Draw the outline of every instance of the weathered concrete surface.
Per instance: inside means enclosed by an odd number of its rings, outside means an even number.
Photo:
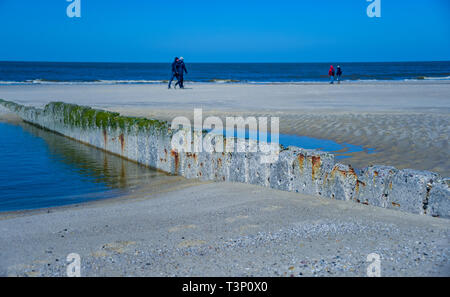
[[[249,183],[276,189],[320,196],[338,200],[351,201],[419,214],[439,217],[450,218],[450,199],[448,182],[437,174],[423,171],[406,170],[377,166],[366,168],[359,171],[347,165],[335,163],[333,155],[322,152],[291,147],[281,151],[277,162],[270,164],[261,164],[261,154],[232,152],[190,153],[173,151],[171,143],[172,136],[181,130],[171,130],[167,122],[141,118],[123,117],[118,114],[65,103],[50,103],[43,109],[25,106],[2,100],[0,104],[16,113],[26,121],[143,164],[170,173],[203,180],[208,180]],[[224,139],[229,144],[236,139]],[[251,142],[246,146],[255,144]]]
[[[295,193],[280,191],[239,183],[208,183],[199,185],[198,181],[191,180],[192,186],[160,193],[144,188],[130,196],[70,207],[7,215],[0,215],[0,275],[23,276],[65,276],[68,263],[65,258],[72,252],[81,255],[81,276],[88,276],[350,276],[365,277],[368,266],[367,256],[372,253],[380,254],[381,276],[450,276],[449,250],[450,220],[417,215],[375,207]]]

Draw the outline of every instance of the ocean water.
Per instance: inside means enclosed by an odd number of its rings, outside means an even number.
[[[35,209],[66,205],[116,197],[129,192],[144,183],[149,184],[157,178],[165,178],[166,175],[128,161],[53,133],[41,129],[25,123],[15,124],[0,122],[0,212]]]
[[[450,61],[444,62],[407,62],[385,63],[342,63],[338,62],[326,63],[190,63],[186,60],[187,68],[189,72],[185,77],[185,81],[208,83],[267,83],[324,82],[328,81],[328,71],[330,64],[341,65],[343,72],[343,80],[351,81],[396,80],[450,80]],[[171,61],[167,63],[61,63],[39,62],[0,62],[0,85],[11,84],[139,84],[164,83],[170,79]]]

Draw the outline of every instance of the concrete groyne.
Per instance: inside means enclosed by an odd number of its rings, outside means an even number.
[[[401,170],[386,166],[372,166],[359,170],[347,165],[336,163],[333,155],[325,152],[301,149],[296,147],[281,148],[278,161],[271,163],[263,163],[261,154],[249,152],[213,152],[193,153],[173,151],[171,142],[172,136],[179,131],[171,128],[168,122],[156,120],[122,116],[117,113],[59,102],[50,103],[42,109],[22,105],[0,99],[0,105],[15,113],[27,122],[150,167],[189,178],[208,180],[247,183],[286,191],[302,193],[334,199],[349,201],[430,216],[450,218],[450,180],[435,173],[408,169]],[[254,141],[248,141],[245,146],[255,145]],[[224,142],[236,141],[227,137]],[[194,131],[201,134],[206,132]]]

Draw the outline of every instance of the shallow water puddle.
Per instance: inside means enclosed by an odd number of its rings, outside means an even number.
[[[352,153],[364,152],[368,154],[376,153],[375,149],[344,143],[341,144],[331,140],[325,139],[320,139],[311,137],[285,134],[279,134],[279,144],[285,147],[294,146],[305,149],[313,149],[333,153],[337,160],[348,158],[350,158]],[[245,139],[250,139],[257,140],[261,139],[264,141],[271,142],[271,133],[258,133],[250,134],[248,128],[245,131],[236,129],[234,130],[224,130],[224,135],[226,135],[238,138],[245,134]]]
[[[124,194],[142,183],[150,183],[159,177],[163,179],[166,175],[80,143],[22,122],[13,124],[0,121],[0,212],[43,208],[73,204],[114,197]]]

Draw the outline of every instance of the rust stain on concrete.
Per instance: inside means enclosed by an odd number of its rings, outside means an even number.
[[[313,156],[311,157],[312,171],[312,180],[314,181],[316,179],[316,175],[320,172],[321,159],[320,156]]]
[[[106,151],[107,145],[107,133],[106,129],[103,129],[104,144],[104,147]]]
[[[299,162],[299,169],[301,173],[303,173],[304,167],[304,162],[305,156],[303,154],[299,154],[297,157],[297,158]]]
[[[124,138],[124,135],[123,133],[119,135],[119,140],[121,144],[121,149],[123,155],[125,142]]]
[[[171,155],[174,159],[175,167],[175,174],[178,174],[179,170],[179,156],[178,152],[177,152],[173,150],[171,151]]]
[[[392,201],[392,205],[395,207],[400,207],[400,204],[393,202]]]

